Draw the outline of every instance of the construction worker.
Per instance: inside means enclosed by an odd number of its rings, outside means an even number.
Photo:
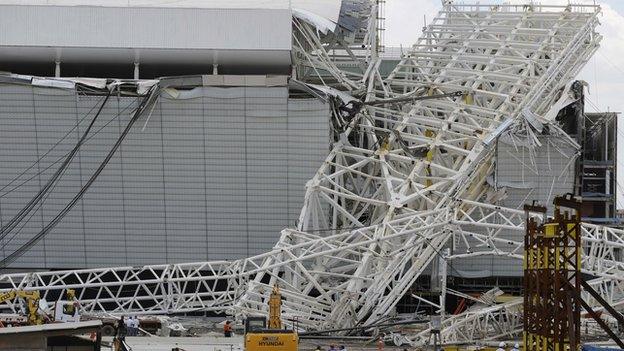
[[[379,351],[383,351],[385,343],[384,344],[383,337],[379,337],[378,341],[377,342],[377,350]]]
[[[232,335],[233,327],[232,329],[231,323],[230,321],[226,321],[224,325],[224,336],[227,337],[231,337]]]
[[[512,351],[519,351],[519,344],[517,343],[515,343],[513,349],[512,347]]]
[[[139,326],[140,324],[137,316],[133,316],[131,326],[132,324],[132,328],[133,336],[138,336],[139,334]]]
[[[123,350],[123,346],[127,332],[126,321],[124,321],[124,317],[122,316],[121,316],[117,323],[116,328],[116,334],[113,341],[114,349],[115,351],[119,351]]]
[[[117,324],[117,330],[116,335],[119,339],[123,340],[127,336],[127,332],[126,321],[123,316],[121,316]]]
[[[505,349],[506,345],[505,342],[500,342],[499,344],[499,348],[495,351],[506,351]]]
[[[133,317],[129,316],[128,317],[124,319],[124,323],[126,331],[126,336],[133,336],[132,329],[132,318]],[[123,320],[123,317],[122,318]]]

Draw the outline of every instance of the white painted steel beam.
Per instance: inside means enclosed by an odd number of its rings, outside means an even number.
[[[544,117],[559,98],[564,87],[572,80],[597,48],[601,37],[595,32],[599,8],[591,6],[516,6],[446,5],[389,77],[382,80],[376,55],[367,55],[365,73],[344,72],[331,57],[326,38],[304,21],[294,20],[295,59],[298,70],[328,85],[339,87],[370,102],[381,99],[463,92],[463,97],[381,104],[366,107],[352,119],[309,184],[296,229],[285,229],[272,251],[250,258],[229,262],[205,262],[156,266],[105,268],[75,271],[10,274],[0,275],[0,282],[12,288],[39,290],[50,300],[58,299],[67,288],[76,289],[84,312],[149,314],[197,311],[226,311],[236,317],[265,312],[272,284],[279,283],[283,297],[283,319],[297,319],[300,328],[309,330],[372,324],[392,314],[398,301],[444,248],[455,248],[447,259],[481,256],[523,257],[522,243],[502,238],[504,232],[524,233],[525,212],[495,206],[502,196],[485,182],[493,172],[494,140],[504,132],[534,133],[525,119],[526,111],[549,123]],[[624,241],[623,231],[583,224],[584,255],[583,271],[602,279],[600,291],[616,304],[621,302],[620,285],[624,275],[619,253]],[[442,340],[453,341],[504,337],[520,328],[517,312],[520,307],[516,302],[445,319],[447,331]],[[368,50],[375,48],[373,36],[369,35]],[[415,336],[414,343],[424,343],[422,335]],[[8,302],[1,307],[15,309]]]

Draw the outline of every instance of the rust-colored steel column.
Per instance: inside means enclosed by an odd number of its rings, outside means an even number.
[[[579,344],[580,326],[580,302],[578,298],[581,286],[580,275],[580,202],[574,201],[570,195],[563,197],[557,197],[554,201],[555,209],[553,218],[539,224],[528,212],[545,212],[546,208],[533,205],[526,205],[527,219],[525,241],[524,280],[524,348],[529,351],[561,351],[576,350]],[[565,207],[568,211],[561,211]]]

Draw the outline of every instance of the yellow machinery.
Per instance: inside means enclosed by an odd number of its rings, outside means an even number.
[[[71,289],[66,290],[66,295],[68,303],[64,306],[64,313],[65,313],[73,315],[75,313],[76,307],[75,300],[76,302],[75,294],[75,290]]]
[[[43,324],[43,320],[42,316],[38,313],[40,297],[39,291],[32,291],[13,290],[0,294],[0,304],[8,300],[13,300],[17,298],[23,298],[26,302],[28,317],[28,325],[38,325]]]
[[[273,330],[282,330],[281,317],[281,293],[280,295],[279,287],[275,284],[271,293],[269,301],[269,318],[268,329]]]
[[[282,329],[281,316],[281,296],[278,285],[275,285],[269,299],[269,312],[268,329],[266,326],[266,319],[263,317],[250,317],[246,320],[245,329],[245,351],[297,351],[298,347],[298,334],[293,330]]]
[[[56,302],[54,309],[54,321],[59,322],[80,322],[79,304],[76,298],[75,290],[69,288],[66,292],[66,300],[60,300]]]

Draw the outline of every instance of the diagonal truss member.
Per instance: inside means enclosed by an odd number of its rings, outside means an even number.
[[[592,6],[518,6],[446,5],[387,79],[381,79],[378,59],[371,55],[368,68],[357,85],[334,67],[322,46],[305,55],[309,64],[323,65],[342,85],[353,91],[366,91],[366,101],[389,101],[383,104],[369,104],[351,120],[308,186],[297,228],[284,230],[273,250],[264,254],[231,262],[211,262],[1,275],[0,282],[16,288],[39,290],[49,300],[59,299],[67,288],[76,289],[85,312],[136,313],[175,313],[202,310],[225,311],[239,316],[264,310],[273,284],[278,283],[283,297],[283,319],[296,319],[303,329],[323,329],[372,324],[390,314],[397,303],[443,248],[457,242],[465,243],[465,252],[453,252],[449,259],[487,255],[522,256],[522,244],[502,238],[502,232],[524,232],[523,212],[494,205],[500,197],[487,185],[486,178],[493,173],[494,140],[509,129],[531,136],[535,118],[542,124],[551,123],[552,109],[564,89],[596,50],[601,37],[595,33],[599,8]],[[584,225],[583,240],[593,249],[583,268],[604,280],[606,286],[623,277],[620,263],[609,253],[622,244],[623,232]],[[448,94],[457,91],[465,92],[462,97],[413,101],[404,97]],[[313,34],[302,22],[296,22],[307,38]],[[607,241],[598,238],[603,232],[610,237]]]

